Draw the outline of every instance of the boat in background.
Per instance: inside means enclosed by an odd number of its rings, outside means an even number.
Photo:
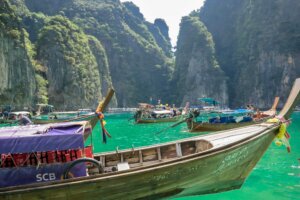
[[[32,118],[32,114],[30,112],[26,111],[16,111],[14,112],[10,112],[6,115],[8,116],[2,116],[4,117],[0,118],[0,124],[13,125],[17,125],[19,122],[18,117],[20,114],[27,117],[31,119]]]
[[[68,180],[47,180],[32,184],[0,188],[0,198],[7,199],[20,199],[24,200],[31,199],[70,199],[75,200],[103,198],[107,200],[120,199],[155,199],[164,198],[169,196],[178,197],[214,193],[240,188],[252,170],[268,148],[276,136],[281,139],[285,138],[284,132],[280,131],[285,125],[285,119],[289,119],[291,113],[294,107],[299,101],[300,79],[297,79],[285,106],[276,118],[266,122],[245,127],[175,141],[146,147],[134,148],[126,150],[95,154],[93,161],[101,166],[98,169],[99,174],[80,177],[73,177],[69,173],[76,164],[71,165],[64,173],[63,178]],[[6,172],[2,168],[0,172]]]
[[[48,114],[53,112],[54,111],[54,107],[53,105],[45,104],[37,104],[36,107],[37,105],[36,116],[38,116]]]
[[[207,98],[202,97],[204,98],[198,98],[199,101],[203,103],[201,104],[205,104],[201,106],[203,111],[213,111],[220,110],[220,103],[217,101],[215,99],[206,97]]]
[[[66,111],[64,112],[54,112],[47,114],[49,115],[44,115],[36,116],[32,118],[34,124],[41,124],[54,123],[70,121],[80,121],[89,120],[96,114],[93,112],[89,112],[71,111]]]
[[[168,105],[165,106],[163,105],[154,106],[150,104],[144,103],[139,103],[139,107],[137,111],[135,112],[134,117],[136,123],[153,123],[172,122],[176,122],[186,117],[187,116],[183,113],[186,113],[186,109],[180,110],[174,107],[172,108],[168,107]]]
[[[206,120],[202,115],[202,118],[200,114],[197,110],[191,113],[190,117],[186,120],[188,128],[190,132],[198,132],[217,131],[224,130],[241,127],[246,126],[253,124],[261,123],[275,116],[277,106],[279,101],[279,97],[275,97],[273,104],[270,110],[264,111],[262,112],[257,110],[257,111],[245,109],[240,109],[231,111],[221,112],[217,112],[217,115],[211,118],[206,117]]]
[[[296,112],[300,112],[300,106],[296,106],[294,110]]]

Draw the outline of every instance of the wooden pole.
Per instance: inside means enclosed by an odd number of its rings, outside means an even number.
[[[283,108],[279,114],[278,117],[286,119],[288,119],[293,111],[293,110],[298,103],[300,99],[300,78],[297,78],[295,81],[291,91],[287,100]]]

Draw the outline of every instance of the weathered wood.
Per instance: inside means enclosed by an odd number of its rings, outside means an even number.
[[[293,111],[293,110],[296,106],[298,103],[300,99],[300,78],[298,78],[294,83],[294,84],[288,98],[286,103],[281,111],[278,116],[285,119],[288,119]]]
[[[128,171],[113,172],[87,177],[25,186],[2,189],[0,189],[0,199],[42,199],[63,198],[75,200],[88,199],[99,199],[99,197],[107,199],[131,199],[147,197],[152,198],[164,197],[169,195],[182,196],[215,192],[231,189],[239,188],[248,174],[262,155],[272,141],[278,129],[278,125],[270,125],[266,127],[253,127],[254,132],[250,133],[248,128],[243,128],[233,132],[226,132],[226,131],[211,135],[207,135],[178,141],[175,143],[164,144],[162,148],[162,153],[171,157],[170,159],[165,157],[163,161],[159,161],[158,156],[156,161],[151,161],[149,165],[145,162],[135,168],[130,167]],[[190,146],[193,142],[199,146],[206,145],[202,148],[200,153],[193,153],[180,157],[176,157],[176,143],[185,144],[180,147],[186,146]],[[243,134],[245,137],[233,142],[218,147],[218,142],[223,138],[229,141],[238,134]],[[117,157],[115,152],[111,152],[109,155],[105,154],[105,158],[113,160]],[[153,147],[145,147],[140,150],[142,156],[142,151],[149,152],[153,152]],[[203,141],[209,141],[212,146],[215,141],[217,145],[207,149],[207,143]],[[131,152],[131,149],[119,152],[123,154]],[[175,157],[170,156],[175,152]],[[249,165],[252,167],[250,170]]]

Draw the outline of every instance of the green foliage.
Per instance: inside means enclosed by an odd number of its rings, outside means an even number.
[[[47,89],[48,81],[44,79],[41,75],[37,74],[36,73],[35,79],[36,77],[37,89],[38,87],[37,92],[37,102],[39,103],[43,103],[47,104],[48,102],[48,93]]]
[[[16,15],[14,11],[9,5],[9,3],[5,0],[4,0],[0,2],[0,25],[1,31],[7,35],[8,36],[12,38],[17,42],[21,42],[20,41],[22,37],[22,34],[20,30],[20,21],[18,17]]]
[[[135,106],[137,102],[144,101],[151,96],[164,97],[168,89],[167,85],[174,69],[174,61],[166,24],[159,20],[154,24],[145,21],[138,8],[132,3],[123,3],[119,1],[105,0],[52,0],[10,0],[12,5],[18,12],[23,27],[28,32],[30,43],[26,40],[26,48],[31,58],[37,74],[48,80],[49,101],[53,103],[64,104],[68,96],[83,93],[83,100],[98,98],[96,88],[105,87],[101,85],[113,85],[120,93],[119,98],[120,106]],[[90,44],[86,34],[94,36],[102,47],[103,52],[96,41],[94,46]],[[69,91],[69,87],[77,87]],[[61,100],[54,96],[60,96]],[[60,75],[55,78],[54,74]],[[148,91],[144,92],[146,87]]]
[[[40,31],[38,35],[37,48],[37,56],[39,60],[46,60],[48,70],[47,75],[49,83],[49,89],[53,90],[53,94],[50,93],[49,96],[51,103],[58,104],[62,101],[59,96],[55,96],[54,94],[60,94],[66,99],[72,99],[75,101],[69,104],[74,107],[77,101],[78,104],[79,98],[82,98],[81,105],[85,105],[89,102],[94,102],[98,101],[100,85],[99,71],[97,69],[96,60],[89,47],[88,38],[76,25],[63,16],[53,16]],[[57,79],[62,79],[58,81]]]
[[[225,2],[221,0],[211,0],[206,1],[198,16],[206,25],[213,36],[216,46],[217,57],[221,67],[230,79],[229,88],[230,102],[234,105],[241,106],[250,99],[255,103],[265,104],[272,101],[275,95],[286,93],[282,88],[278,87],[278,84],[287,85],[292,83],[286,83],[286,76],[291,81],[295,77],[300,76],[300,70],[287,62],[289,57],[290,59],[300,53],[300,29],[299,16],[300,2],[292,0],[276,0],[254,1],[243,0],[241,1],[229,0]],[[197,16],[197,12],[192,15]]]
[[[195,49],[201,49],[205,52],[205,56],[211,58],[210,63],[211,67],[219,67],[217,61],[214,56],[215,56],[215,49],[214,42],[212,36],[208,31],[205,25],[200,21],[198,17],[183,17],[180,26],[180,30],[176,54],[176,58],[180,57],[180,62],[184,63],[188,63]],[[176,63],[177,64],[181,65],[178,60],[177,58]]]

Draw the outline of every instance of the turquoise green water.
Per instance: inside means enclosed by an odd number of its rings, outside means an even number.
[[[273,143],[260,161],[253,170],[241,189],[221,193],[198,196],[194,196],[182,198],[177,198],[177,200],[215,200],[248,199],[285,200],[300,199],[300,162],[297,160],[300,159],[300,113],[294,113],[292,117],[293,122],[288,129],[291,136],[290,142],[292,147],[291,153],[287,153],[285,147],[278,147]],[[107,123],[106,128],[112,136],[112,138],[108,140],[107,144],[103,144],[101,139],[99,125],[95,128],[92,138],[95,152],[101,152],[110,150],[130,148],[135,147],[164,142],[189,137],[196,135],[188,132],[184,123],[174,128],[169,129],[161,133],[155,134],[173,124],[172,123],[150,124],[145,125],[141,124],[134,124],[133,121],[127,121],[132,116],[129,114],[107,114],[106,119]],[[91,137],[87,142],[91,142]]]

